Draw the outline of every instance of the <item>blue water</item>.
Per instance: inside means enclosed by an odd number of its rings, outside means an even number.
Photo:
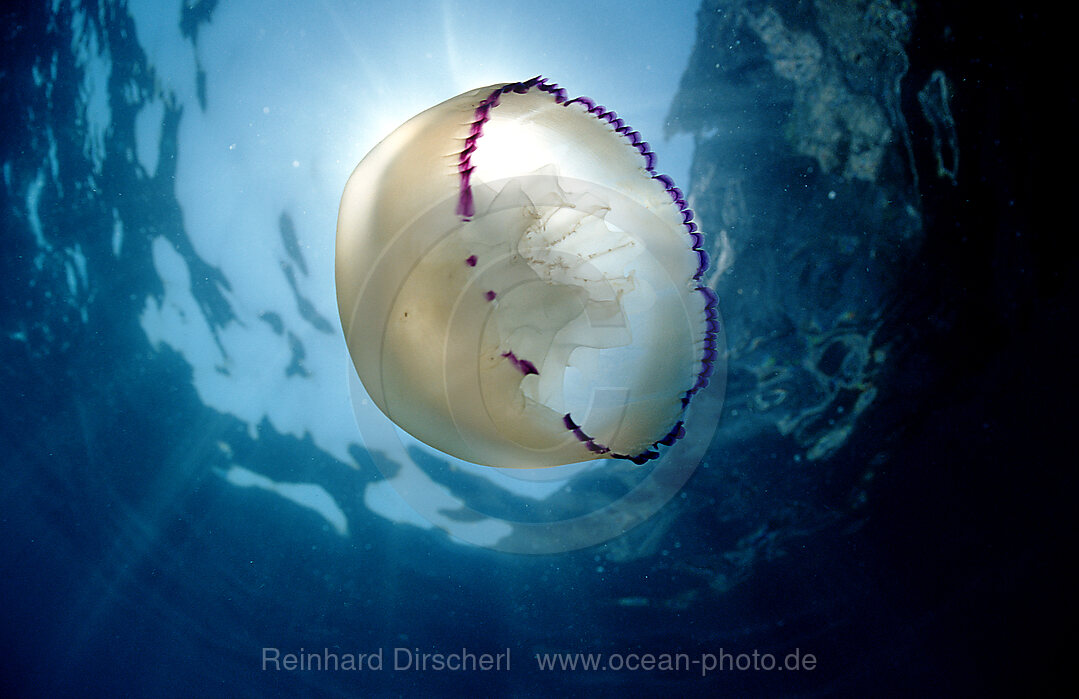
[[[29,2],[3,11],[0,77],[3,243],[0,272],[0,693],[4,696],[778,696],[976,696],[1037,691],[1065,662],[1054,624],[1066,586],[1054,564],[1073,541],[1060,514],[1074,483],[1062,454],[1075,361],[1059,334],[1074,305],[1073,258],[1057,250],[1046,221],[1050,189],[1032,186],[1043,162],[1030,114],[1065,114],[1025,84],[1048,43],[1040,16],[1008,10],[975,13],[884,2],[460,3]],[[369,402],[353,376],[338,320],[332,278],[337,201],[349,173],[372,145],[413,114],[467,89],[541,74],[609,106],[644,134],[702,222],[729,353],[723,371],[695,401],[685,445],[644,468],[620,463],[515,475],[456,462],[394,429]],[[363,670],[312,668],[329,657],[366,663]]]

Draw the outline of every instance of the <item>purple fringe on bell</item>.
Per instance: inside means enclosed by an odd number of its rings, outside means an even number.
[[[511,351],[503,352],[501,356],[510,360],[511,364],[517,368],[525,376],[533,374],[538,375],[539,373],[534,364],[528,360],[519,358]]]
[[[697,254],[698,265],[692,280],[700,282],[709,265],[709,258],[702,246],[703,241],[683,193],[669,176],[655,172],[656,157],[640,133],[632,129],[614,112],[581,95],[568,100],[566,90],[539,75],[526,81],[509,84],[495,90],[476,107],[464,147],[457,158],[460,181],[457,213],[463,221],[470,221],[475,212],[470,179],[473,167],[470,161],[491,111],[499,105],[501,95],[509,93],[524,94],[534,88],[550,94],[556,103],[567,107],[572,104],[580,105],[589,113],[605,121],[642,155],[646,171],[662,185],[682,214],[682,222],[691,243],[690,247]],[[700,284],[695,289],[705,297],[705,334],[702,350],[701,366],[694,385],[681,399],[683,411],[687,408],[693,396],[708,385],[718,354],[716,345],[719,328],[717,297],[707,286]],[[564,417],[565,426],[595,454],[608,454],[611,450],[588,437],[567,413]],[[686,433],[681,419],[670,432],[651,446],[671,446]],[[649,449],[637,455],[611,454],[640,465],[659,456],[658,451]],[[539,373],[531,362],[519,359],[511,352],[503,353],[525,375]],[[493,300],[492,292],[488,292],[487,300]],[[473,256],[468,264],[475,265]]]

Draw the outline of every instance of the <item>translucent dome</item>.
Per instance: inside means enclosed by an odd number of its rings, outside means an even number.
[[[485,87],[459,95],[412,118],[380,143],[359,164],[346,185],[340,208],[336,252],[336,283],[342,324],[356,371],[372,400],[399,426],[428,445],[465,460],[496,467],[546,467],[600,458],[625,458],[644,463],[683,434],[682,418],[692,396],[706,384],[715,358],[716,296],[699,281],[707,263],[691,213],[671,179],[654,171],[655,158],[639,134],[587,98],[568,100],[563,89],[539,77],[525,82]]]

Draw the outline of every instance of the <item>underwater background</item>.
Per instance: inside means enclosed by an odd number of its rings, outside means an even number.
[[[1044,178],[1049,162],[1074,162],[1075,96],[1034,79],[1061,65],[1054,21],[1033,8],[872,0],[545,3],[160,1],[80,2],[7,2],[0,10],[0,232],[0,693],[4,696],[342,696],[481,695],[982,696],[1045,690],[1066,666],[1065,625],[1072,582],[1057,567],[1074,549],[1072,510],[1075,353],[1065,331],[1074,323],[1074,254],[1060,242],[1074,225],[1049,213],[1068,200],[1067,178]],[[640,467],[619,464],[517,477],[456,462],[418,444],[365,410],[338,322],[332,272],[337,205],[347,176],[372,145],[415,113],[470,88],[539,75],[611,107],[643,133],[697,214],[712,264],[706,279],[718,295],[727,352],[725,371],[690,409],[718,424],[696,438],[701,452],[655,513],[641,518],[633,489],[683,453]],[[310,656],[365,659],[361,670],[312,668]],[[499,667],[435,667],[488,654]],[[598,530],[588,512],[608,513],[617,535]],[[273,661],[290,654],[308,661],[293,670]]]

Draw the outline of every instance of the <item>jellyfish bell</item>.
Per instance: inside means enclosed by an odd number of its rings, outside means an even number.
[[[466,461],[497,467],[546,467],[604,458],[622,458],[644,463],[684,434],[683,418],[692,397],[706,385],[716,357],[716,297],[700,280],[708,263],[690,209],[670,178],[656,173],[649,145],[613,113],[585,98],[568,99],[564,90],[540,77],[524,82],[488,86],[459,95],[412,118],[382,141],[359,164],[346,184],[339,212],[336,251],[336,285],[342,325],[356,371],[372,401],[398,426],[428,445]]]

